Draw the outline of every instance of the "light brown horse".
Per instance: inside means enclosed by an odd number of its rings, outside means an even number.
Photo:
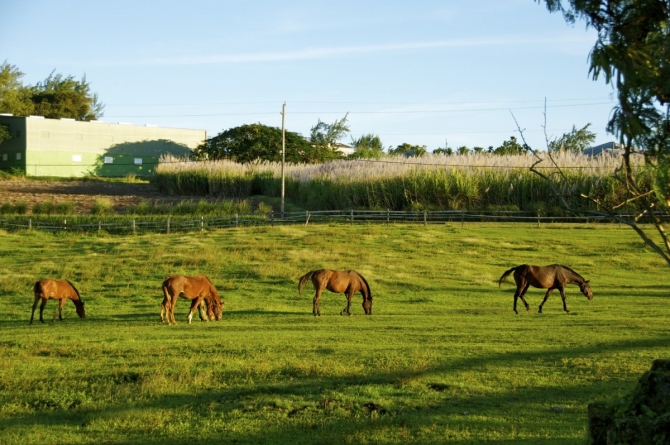
[[[372,303],[372,295],[369,285],[363,276],[352,270],[341,271],[325,269],[321,269],[311,271],[301,277],[299,281],[298,289],[300,294],[308,279],[311,279],[316,291],[313,301],[313,316],[321,316],[319,304],[320,296],[325,288],[334,293],[344,293],[347,298],[347,306],[339,313],[342,315],[346,312],[349,316],[352,297],[356,292],[360,292],[363,297],[363,301],[362,305],[366,315],[371,315]]]
[[[85,318],[85,313],[84,304],[80,296],[78,291],[72,283],[66,280],[61,280],[43,279],[36,282],[34,286],[34,302],[31,315],[30,324],[33,324],[34,314],[38,303],[41,299],[40,312],[40,321],[44,324],[43,315],[43,311],[48,300],[49,299],[59,300],[59,306],[51,322],[55,322],[57,315],[60,320],[63,320],[62,315],[62,309],[66,301],[69,299],[75,304],[77,314],[82,318]]]
[[[575,284],[579,286],[582,293],[590,300],[594,297],[589,282],[576,272],[568,267],[556,264],[545,266],[535,266],[524,264],[513,268],[505,272],[501,277],[499,281],[499,287],[502,282],[510,273],[514,272],[514,277],[517,288],[514,297],[514,312],[518,314],[517,307],[517,301],[520,297],[528,312],[529,306],[524,297],[524,295],[530,286],[537,288],[548,289],[542,302],[539,307],[539,313],[542,313],[542,307],[549,297],[553,290],[558,289],[562,298],[564,311],[569,313],[566,303],[566,299],[564,291],[565,286],[569,284]]]
[[[222,316],[223,304],[216,289],[208,277],[203,275],[195,276],[185,276],[178,275],[167,277],[162,284],[164,298],[161,308],[161,321],[165,321],[169,324],[177,324],[174,315],[174,310],[179,296],[191,300],[191,307],[187,318],[190,325],[195,308],[199,308],[201,319],[203,319],[202,306],[203,301],[207,303],[208,318],[211,320],[221,320]]]

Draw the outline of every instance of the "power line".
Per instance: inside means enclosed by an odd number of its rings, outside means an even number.
[[[475,108],[471,109],[467,108],[457,109],[435,110],[409,110],[393,111],[389,110],[367,111],[296,111],[292,114],[314,115],[335,114],[339,115],[346,114],[354,115],[361,114],[419,114],[442,113],[467,112],[500,111],[530,109],[544,109],[545,105],[535,106],[517,107],[511,108],[507,107],[501,108]],[[243,113],[217,113],[195,114],[176,114],[154,115],[116,115],[104,116],[110,118],[150,118],[173,117],[208,117],[225,116],[276,115],[276,112],[247,112]],[[556,108],[577,107],[603,105],[611,105],[611,102],[593,102],[595,103],[577,104],[570,104],[546,106],[546,108]]]

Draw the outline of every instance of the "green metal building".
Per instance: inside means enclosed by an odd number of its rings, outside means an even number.
[[[147,175],[153,173],[160,156],[168,154],[180,157],[188,156],[192,150],[206,139],[206,131],[202,130],[141,126],[120,123],[113,124],[96,121],[85,122],[68,119],[46,119],[39,116],[17,117],[0,113],[0,124],[8,127],[11,138],[0,144],[0,169],[7,171],[17,169],[25,172],[29,176],[77,177],[91,175],[106,176]]]

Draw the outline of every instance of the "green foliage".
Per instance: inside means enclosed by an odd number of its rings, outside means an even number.
[[[470,149],[466,146],[461,146],[457,148],[456,153],[459,155],[465,155],[469,153],[470,151]]]
[[[16,66],[11,65],[6,61],[0,65],[0,113],[8,113],[20,116],[30,115],[33,112],[34,106],[30,99],[30,89],[22,84],[20,80],[24,75]]]
[[[379,136],[372,134],[366,134],[356,139],[352,139],[352,145],[354,146],[355,152],[347,157],[350,159],[378,159],[384,155],[384,148]]]
[[[5,125],[0,125],[0,144],[1,144],[5,141],[10,139],[11,137],[8,127]]]
[[[350,128],[347,124],[348,116],[348,112],[342,119],[336,120],[331,124],[327,124],[319,119],[316,125],[310,129],[310,143],[319,149],[323,153],[328,153],[328,157],[323,160],[342,158],[342,154],[336,150],[336,144],[350,132]]]
[[[53,72],[43,81],[33,86],[24,86],[19,79],[25,75],[14,66],[5,61],[0,67],[0,112],[23,116],[33,114],[51,118],[71,118],[84,121],[94,120],[102,116],[104,111],[104,106],[99,100],[97,94],[91,92],[89,84],[84,76],[78,81],[72,76],[66,76]]]
[[[281,129],[264,125],[259,123],[239,126],[225,131],[214,137],[209,139],[195,150],[196,156],[201,159],[215,160],[220,159],[228,159],[243,163],[253,162],[258,160],[279,162],[282,158],[281,154],[282,144],[282,133]],[[294,132],[286,131],[285,135],[286,151],[285,162],[298,163],[309,163],[320,162],[330,157],[330,150],[323,150],[318,147],[314,147],[299,134]]]
[[[509,140],[504,141],[502,145],[493,150],[493,154],[504,156],[510,156],[522,154],[527,151],[527,146],[520,144],[517,140],[515,136],[511,136]]]
[[[564,224],[540,228],[534,225],[458,223],[444,225],[304,225],[245,228],[190,234],[115,236],[24,231],[0,234],[0,266],[0,383],[1,442],[16,445],[45,443],[90,444],[94,443],[385,444],[495,443],[500,444],[585,443],[587,404],[595,400],[609,400],[630,392],[654,359],[668,353],[667,281],[657,256],[647,250],[631,248],[639,243],[632,233],[607,224],[594,228]],[[503,271],[522,263],[545,264],[557,258],[591,280],[596,298],[586,301],[575,285],[565,288],[571,315],[563,314],[560,297],[554,294],[544,306],[544,314],[512,312],[513,283],[496,283]],[[160,325],[161,283],[167,274],[208,274],[226,304],[222,322],[185,324],[189,302],[180,298],[176,307],[177,326]],[[359,270],[368,281],[374,294],[373,316],[364,317],[359,294],[354,297],[351,318],[337,315],[345,304],[345,296],[325,291],[321,299],[322,318],[311,316],[312,287],[298,296],[297,279],[307,271],[322,267]],[[33,300],[32,285],[40,277],[68,278],[77,286],[86,305],[86,319],[78,318],[70,301],[63,308],[64,321],[51,322],[57,303],[49,300],[43,313],[48,324],[28,324]],[[545,291],[530,287],[526,298],[536,309]]]
[[[388,153],[392,155],[410,155],[416,157],[420,157],[424,156],[427,152],[427,146],[423,145],[414,145],[407,143],[402,143],[395,148],[389,149]]]
[[[96,198],[94,203],[91,209],[91,213],[94,215],[104,215],[108,214],[113,213],[113,208],[112,204],[110,200],[105,198]]]
[[[577,153],[581,153],[592,145],[596,138],[596,134],[588,130],[591,124],[589,123],[579,130],[573,125],[571,132],[565,133],[560,137],[549,142],[548,150],[553,152],[562,151],[569,151]]]
[[[449,156],[453,155],[454,152],[452,148],[447,146],[448,147],[443,148],[439,148],[432,151],[433,154],[438,155],[442,155]]]

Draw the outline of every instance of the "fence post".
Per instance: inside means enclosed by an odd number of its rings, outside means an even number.
[[[464,225],[464,219],[465,211],[463,210],[461,210],[461,217],[462,229]]]
[[[427,212],[425,209],[423,213],[423,218],[424,226],[428,225],[427,224]]]
[[[32,219],[30,218],[28,222],[28,229],[30,230],[32,227]]]
[[[67,230],[67,222],[68,221],[64,220],[64,230]]]
[[[239,215],[237,212],[235,215],[235,227],[238,227],[239,225]]]
[[[390,209],[387,209],[387,225],[389,225],[390,221]]]
[[[538,209],[537,215],[537,219],[538,229],[540,226],[540,212]]]
[[[306,221],[305,226],[307,226],[310,218],[310,214],[309,211],[306,211]]]
[[[99,219],[98,224],[98,231],[102,230],[101,229],[101,222]]]
[[[204,218],[205,217],[201,216],[201,225],[200,223],[201,232],[204,231]]]
[[[168,216],[167,221],[167,234],[171,233],[170,232],[170,219]]]
[[[133,217],[132,224],[132,229],[134,235],[136,232],[136,227],[135,220]]]
[[[351,209],[350,214],[350,223],[353,224],[354,220],[354,211],[355,210]]]
[[[274,212],[272,211],[270,212],[271,226],[274,227]]]

